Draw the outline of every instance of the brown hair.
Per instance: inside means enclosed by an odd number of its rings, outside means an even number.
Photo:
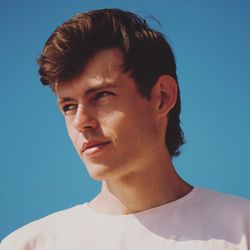
[[[54,91],[55,82],[60,82],[78,75],[82,71],[89,60],[94,54],[103,49],[115,47],[119,48],[124,56],[124,72],[129,71],[136,83],[138,89],[142,96],[150,98],[151,89],[161,75],[169,75],[175,79],[178,87],[178,93],[177,102],[168,115],[168,125],[166,133],[166,145],[171,156],[176,156],[180,153],[179,148],[184,142],[184,136],[180,124],[179,116],[181,107],[179,87],[176,72],[176,68],[175,57],[169,44],[161,33],[150,28],[144,19],[133,13],[117,9],[102,9],[76,15],[71,19],[60,26],[54,31],[47,41],[42,54],[38,59],[40,67],[39,72],[41,76],[41,82],[45,85],[49,85]]]

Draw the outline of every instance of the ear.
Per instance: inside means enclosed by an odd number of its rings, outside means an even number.
[[[166,117],[169,112],[174,106],[176,102],[178,89],[176,81],[170,76],[168,75],[163,75],[158,78],[158,79],[156,83],[151,92],[151,100],[154,100],[155,108],[156,108],[159,115]]]

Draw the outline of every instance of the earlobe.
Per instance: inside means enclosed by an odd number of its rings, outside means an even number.
[[[158,93],[159,94],[155,95],[159,97],[158,104],[158,113],[163,116],[166,116],[169,112],[174,106],[176,102],[177,96],[177,91],[178,91],[176,82],[172,77],[167,75],[163,75],[158,78],[156,85],[156,90]]]

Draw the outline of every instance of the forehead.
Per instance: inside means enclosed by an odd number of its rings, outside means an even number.
[[[122,73],[123,71],[122,64],[123,66],[123,55],[119,49],[115,48],[105,49],[95,54],[90,60],[87,64],[82,72],[78,75],[72,79],[61,82],[56,83],[55,90],[57,96],[64,94],[64,92],[71,90],[73,91],[77,86],[82,85],[81,88],[92,88],[102,86],[100,85],[114,84]]]
[[[110,48],[112,49],[105,49],[95,54],[90,60],[87,64],[84,71],[85,74],[91,74],[96,71],[100,72],[98,73],[103,73],[108,74],[115,70],[121,70],[121,67],[123,63],[123,55],[121,51],[119,49],[115,48]]]

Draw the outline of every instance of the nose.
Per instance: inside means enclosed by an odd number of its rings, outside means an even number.
[[[92,116],[94,115],[90,115],[90,111],[86,111],[88,110],[86,108],[82,106],[78,106],[76,114],[74,118],[73,124],[75,129],[81,132],[83,132],[87,130],[96,129],[94,128],[98,127],[98,123],[97,119]]]

